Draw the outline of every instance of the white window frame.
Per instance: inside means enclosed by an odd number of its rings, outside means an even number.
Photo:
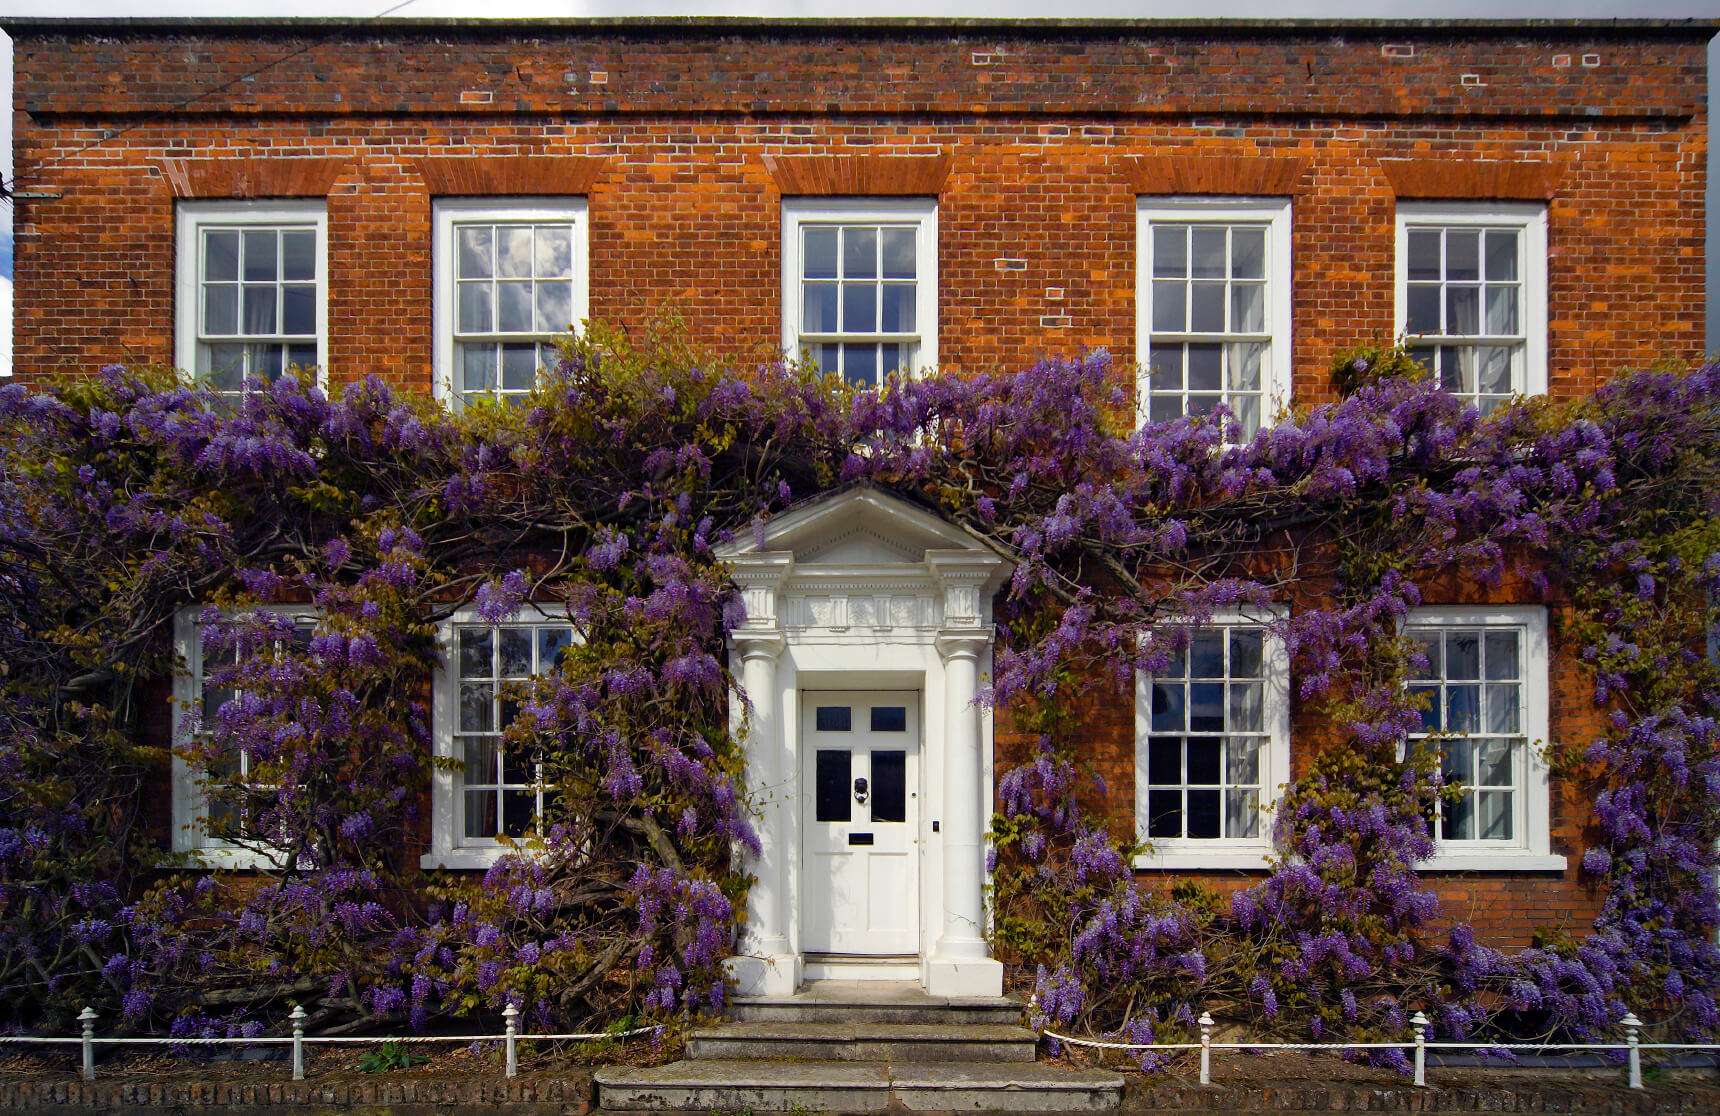
[[[821,224],[916,223],[916,321],[920,338],[916,374],[938,366],[938,203],[936,197],[886,198],[860,197],[791,197],[782,199],[781,292],[783,353],[791,362],[802,359],[801,329],[802,227]],[[854,340],[864,342],[869,335],[855,335]]]
[[[1407,339],[1408,233],[1412,227],[1514,227],[1521,230],[1522,322],[1524,333],[1524,396],[1545,395],[1548,389],[1548,208],[1545,203],[1459,202],[1399,202],[1396,207],[1396,232],[1394,274],[1394,337]]]
[[[317,241],[315,278],[318,294],[316,302],[316,336],[320,360],[316,372],[317,387],[327,390],[329,358],[328,300],[328,234],[327,207],[323,201],[276,201],[180,201],[176,207],[176,239],[175,284],[176,311],[175,362],[179,368],[195,378],[200,316],[202,312],[200,239],[205,226],[273,226],[285,224],[314,225]]]
[[[206,610],[204,606],[186,606],[174,614],[173,639],[179,666],[173,675],[171,718],[172,851],[194,856],[192,867],[211,869],[271,869],[285,866],[266,845],[229,842],[211,837],[204,828],[207,817],[207,797],[202,772],[179,753],[190,737],[194,711],[200,706],[203,675],[203,654],[200,617]],[[321,618],[316,607],[308,605],[262,605],[244,612],[285,615],[317,625]]]
[[[1292,393],[1292,331],[1293,315],[1292,202],[1289,197],[1143,196],[1137,198],[1136,295],[1136,394],[1137,428],[1149,421],[1149,372],[1152,335],[1153,231],[1154,223],[1264,223],[1267,227],[1266,306],[1265,322],[1270,352],[1262,372],[1261,431],[1290,405]],[[1185,335],[1196,342],[1209,335]]]
[[[1551,783],[1544,748],[1550,741],[1548,612],[1544,606],[1528,606],[1425,606],[1414,610],[1403,620],[1403,627],[1515,627],[1520,633],[1522,684],[1521,732],[1526,741],[1521,761],[1522,789],[1514,818],[1516,838],[1513,842],[1470,841],[1446,842],[1435,831],[1435,854],[1418,866],[1425,871],[1563,871],[1567,859],[1551,850]]]
[[[455,378],[459,373],[454,356],[457,271],[456,227],[465,223],[570,223],[572,227],[572,325],[577,332],[589,318],[589,201],[583,196],[558,197],[480,198],[438,198],[433,201],[433,394],[451,409],[459,405],[462,394],[455,389]]]
[[[1261,759],[1262,810],[1257,838],[1150,838],[1151,848],[1133,858],[1134,867],[1142,869],[1265,869],[1273,849],[1271,834],[1276,807],[1291,776],[1290,747],[1291,702],[1289,650],[1275,626],[1289,614],[1282,607],[1216,614],[1198,628],[1228,626],[1258,626],[1263,629],[1262,668],[1265,681],[1263,697],[1263,728],[1268,738]],[[1148,742],[1152,734],[1152,674],[1137,670],[1135,692],[1135,742],[1134,753],[1135,827],[1140,839],[1147,840],[1148,810]]]
[[[439,662],[434,674],[432,700],[432,730],[433,752],[438,761],[457,761],[463,759],[456,751],[459,694],[458,629],[468,626],[486,626],[566,624],[573,628],[573,644],[583,643],[584,635],[568,616],[564,605],[545,602],[525,605],[516,615],[495,625],[481,617],[473,606],[459,608],[436,627]],[[423,869],[487,869],[508,852],[532,853],[532,844],[523,841],[509,847],[494,839],[465,838],[463,824],[463,777],[448,764],[438,762],[432,772],[431,846],[419,861]]]

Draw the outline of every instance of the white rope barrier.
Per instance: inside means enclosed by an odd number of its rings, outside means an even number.
[[[1197,1021],[1201,1033],[1199,1042],[1167,1043],[1133,1043],[1068,1036],[1048,1029],[1039,1030],[1041,1037],[1069,1046],[1100,1050],[1138,1052],[1200,1051],[1200,1084],[1211,1084],[1210,1052],[1278,1050],[1307,1051],[1351,1051],[1392,1049],[1413,1051],[1415,1085],[1424,1087],[1427,1050],[1536,1052],[1626,1052],[1628,1085],[1633,1089],[1643,1089],[1640,1052],[1646,1050],[1720,1052],[1720,1043],[1645,1043],[1638,1041],[1642,1022],[1631,1012],[1619,1020],[1626,1033],[1623,1043],[1532,1043],[1427,1041],[1426,1034],[1431,1021],[1419,1010],[1410,1021],[1415,1033],[1413,1039],[1396,1042],[1287,1043],[1262,1041],[1216,1042],[1211,1038],[1215,1020],[1205,1011]],[[1028,1009],[1036,1008],[1036,1000],[1031,1000]]]
[[[252,1046],[291,1045],[294,1081],[304,1079],[304,1047],[315,1045],[370,1044],[486,1043],[501,1042],[505,1047],[505,1077],[517,1077],[517,1044],[521,1041],[548,1042],[593,1042],[624,1039],[663,1032],[665,1025],[656,1024],[609,1032],[523,1033],[517,1030],[518,1009],[510,1004],[503,1010],[505,1030],[502,1034],[430,1035],[313,1036],[304,1034],[305,1014],[301,1006],[295,1006],[290,1018],[293,1030],[292,1036],[268,1036],[102,1037],[94,1034],[94,1025],[99,1016],[87,1005],[78,1017],[83,1034],[75,1036],[0,1035],[0,1044],[53,1045],[78,1045],[82,1048],[83,1080],[94,1080],[94,1048],[98,1046]]]

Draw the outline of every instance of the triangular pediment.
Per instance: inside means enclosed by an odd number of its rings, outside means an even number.
[[[765,552],[792,553],[796,567],[817,566],[857,567],[923,563],[928,551],[963,551],[996,556],[996,551],[979,537],[921,507],[870,486],[855,486],[807,501],[768,521],[761,532],[747,531],[717,550],[719,558],[732,559]]]

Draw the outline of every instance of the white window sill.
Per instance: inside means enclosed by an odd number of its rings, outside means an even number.
[[[190,855],[191,859],[187,866],[194,870],[275,870],[283,866],[269,851],[239,847],[206,846],[174,850]]]
[[[1157,847],[1134,858],[1133,867],[1137,869],[1216,870],[1263,870],[1269,867],[1268,858],[1271,852],[1270,847],[1250,845],[1242,846],[1224,844],[1216,841],[1208,848],[1183,846],[1173,847]]]
[[[1503,850],[1495,852],[1452,852],[1438,851],[1429,859],[1418,864],[1417,869],[1422,872],[1488,872],[1527,871],[1564,871],[1567,866],[1567,858],[1563,855],[1534,852],[1526,850]]]
[[[444,869],[457,870],[488,870],[509,850],[501,847],[487,848],[467,848],[434,851],[421,856],[420,867],[426,870]]]

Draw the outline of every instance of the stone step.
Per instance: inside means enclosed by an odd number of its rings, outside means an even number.
[[[739,1022],[942,1024],[1011,1025],[1020,1023],[1023,1009],[1020,1002],[1008,997],[954,998],[931,996],[915,982],[851,981],[826,980],[806,983],[795,995],[783,998],[739,997],[732,1001],[729,1015]]]
[[[1114,1111],[1121,1105],[1123,1078],[1117,1074],[1038,1064],[946,1062],[899,1064],[853,1061],[774,1061],[695,1059],[652,1068],[606,1067],[595,1072],[599,1108],[604,1112],[726,1111],[867,1113],[884,1111],[1053,1113]]]
[[[1038,1039],[1034,1032],[1019,1026],[992,1024],[926,1024],[795,1022],[739,1022],[693,1031],[687,1049],[693,1059],[815,1059],[836,1061],[1033,1063]]]

